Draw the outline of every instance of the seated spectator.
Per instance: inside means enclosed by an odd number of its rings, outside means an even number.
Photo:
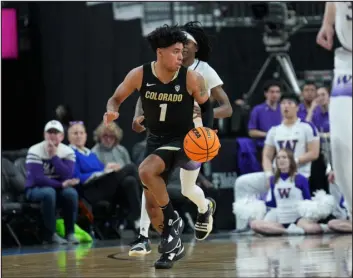
[[[93,205],[100,201],[104,200],[113,204],[113,210],[117,205],[122,203],[129,208],[128,223],[137,229],[141,206],[140,195],[140,187],[134,172],[135,168],[125,166],[125,167],[113,162],[105,165],[98,159],[97,155],[92,152],[85,146],[87,138],[87,134],[84,126],[82,122],[77,122],[70,126],[68,131],[70,146],[74,149],[76,156],[76,160],[75,175],[80,181],[83,186],[80,187],[85,198]]]
[[[92,148],[92,152],[95,153],[101,162],[106,165],[109,163],[114,163],[118,165],[122,168],[127,165],[131,164],[131,159],[129,154],[126,148],[120,144],[123,136],[123,132],[117,124],[113,122],[106,127],[103,122],[98,126],[94,133],[94,140],[96,141],[96,145]],[[136,177],[138,174],[137,169],[135,165],[134,167],[136,170]]]
[[[313,101],[317,106],[316,107],[313,112],[309,111],[311,115],[308,114],[307,120],[312,122],[315,125],[319,132],[321,138],[329,138],[330,127],[329,124],[329,116],[328,111],[329,107],[330,95],[328,88],[324,87],[320,87],[317,91],[317,99]]]
[[[271,127],[281,124],[282,118],[280,108],[279,101],[281,94],[281,88],[279,83],[275,81],[267,81],[264,87],[264,93],[266,100],[265,102],[254,107],[251,112],[250,119],[248,124],[249,136],[256,139],[256,143],[258,159],[261,164],[261,158],[262,150],[264,146],[264,141],[268,131]]]
[[[312,106],[316,106],[316,103],[313,101],[316,99],[317,95],[317,88],[314,82],[306,82],[302,90],[302,102],[299,106],[298,114],[297,114],[300,119],[304,121],[309,121],[307,120],[308,112]]]
[[[29,201],[41,202],[44,224],[46,229],[45,240],[53,243],[64,244],[68,242],[73,243],[79,243],[74,234],[74,225],[77,219],[78,207],[78,195],[74,187],[79,181],[73,178],[75,163],[75,154],[71,148],[61,143],[64,137],[64,129],[60,122],[53,120],[46,124],[44,130],[44,136],[45,140],[31,147],[28,151],[26,162],[27,175],[26,186],[26,195]],[[59,204],[63,210],[63,216],[65,225],[67,241],[56,234],[56,205]]]
[[[313,234],[322,232],[320,225],[305,219],[300,218],[297,208],[297,202],[301,200],[311,200],[309,185],[307,178],[297,173],[297,167],[292,151],[285,149],[281,149],[276,156],[276,167],[277,169],[275,175],[270,178],[270,188],[266,200],[266,206],[273,208],[266,215],[264,220],[255,220],[250,223],[251,228],[256,232],[267,235],[281,235],[286,233],[297,232],[302,234],[306,233]]]

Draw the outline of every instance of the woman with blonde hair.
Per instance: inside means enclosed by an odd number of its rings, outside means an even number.
[[[305,200],[311,200],[309,185],[307,178],[297,173],[297,166],[292,152],[287,149],[282,149],[277,153],[276,160],[276,170],[275,175],[270,178],[270,188],[266,200],[266,205],[272,208],[266,215],[264,220],[255,220],[250,223],[251,228],[256,232],[267,235],[280,235],[288,233],[306,233],[313,234],[322,232],[320,225],[300,217],[297,207],[298,205],[298,201]]]
[[[92,150],[98,157],[100,161],[106,165],[109,163],[115,163],[117,168],[121,168],[131,163],[131,159],[129,154],[126,148],[120,144],[123,137],[123,130],[115,123],[113,122],[106,126],[102,123],[98,126],[94,132],[94,139],[96,143]],[[136,173],[137,175],[137,168]]]

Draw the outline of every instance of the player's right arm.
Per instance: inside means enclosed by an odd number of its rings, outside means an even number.
[[[333,2],[326,2],[325,11],[323,20],[321,28],[317,36],[317,43],[324,48],[328,50],[331,50],[333,46],[334,29],[335,17],[336,10],[335,3]]]
[[[275,134],[275,127],[272,127],[268,132],[266,137],[265,144],[263,149],[262,158],[262,166],[265,173],[267,177],[271,177],[273,170],[272,163],[276,153],[275,142],[274,138]]]
[[[108,101],[106,106],[107,111],[104,115],[104,123],[107,124],[114,120],[118,118],[119,114],[119,108],[123,101],[128,97],[136,90],[140,89],[142,82],[143,74],[143,70],[142,66],[132,69],[127,75],[122,83],[118,86],[113,95]]]

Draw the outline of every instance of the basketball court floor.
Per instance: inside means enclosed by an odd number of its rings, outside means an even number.
[[[196,242],[191,235],[185,235],[184,238],[187,255],[181,260],[175,263],[173,268],[169,270],[157,270],[152,266],[159,256],[157,249],[158,239],[153,239],[153,250],[151,254],[142,258],[128,257],[129,240],[113,241],[98,241],[92,244],[69,247],[42,246],[27,248],[2,250],[2,277],[8,278],[13,277],[141,277],[279,277],[352,277],[352,235],[344,235],[302,236],[280,237],[241,236],[228,233],[211,235],[208,240],[201,242]]]

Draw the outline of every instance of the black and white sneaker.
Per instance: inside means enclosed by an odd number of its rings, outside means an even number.
[[[206,198],[209,200],[208,209],[206,213],[198,213],[197,218],[195,225],[195,238],[198,240],[203,240],[207,238],[207,237],[211,232],[213,228],[213,214],[215,213],[216,207],[216,201],[211,198]]]
[[[172,268],[174,263],[184,257],[186,252],[185,251],[183,243],[182,244],[181,239],[180,238],[176,247],[173,251],[169,253],[165,253],[161,255],[160,259],[157,260],[154,265],[156,269],[168,269]]]
[[[137,257],[138,256],[144,256],[150,254],[152,250],[151,249],[150,243],[148,238],[144,237],[143,235],[139,235],[137,239],[129,245],[131,245],[132,246],[129,252],[129,256]]]
[[[166,233],[162,232],[161,241],[158,247],[158,252],[162,254],[171,252],[176,248],[182,233],[185,226],[184,222],[177,212],[175,210],[175,216],[174,221],[170,223],[169,228],[169,233]]]

